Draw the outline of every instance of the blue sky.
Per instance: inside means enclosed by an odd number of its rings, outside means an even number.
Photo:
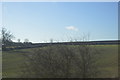
[[[3,26],[12,32],[16,38],[13,40],[16,41],[17,39],[21,39],[21,41],[24,41],[25,38],[29,39],[29,41],[34,42],[46,42],[51,40],[49,39],[53,39],[55,41],[68,41],[72,38],[73,39],[81,39],[84,34],[86,35],[89,34],[90,36],[90,40],[111,40],[118,39],[118,3],[116,2],[7,2],[2,4],[3,6]]]

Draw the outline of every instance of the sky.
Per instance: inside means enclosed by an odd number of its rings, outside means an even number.
[[[21,42],[23,42],[25,38],[29,39],[30,42],[37,42],[35,43],[44,42],[49,42],[52,38],[54,42],[55,41],[65,41],[76,40],[80,40],[89,35],[89,40],[117,40],[118,38],[118,3],[116,2],[3,2],[2,5],[2,19],[3,27],[4,27],[10,31],[12,32],[15,37],[14,41],[17,41],[17,39],[21,39]]]

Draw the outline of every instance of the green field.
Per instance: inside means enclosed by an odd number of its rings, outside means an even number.
[[[99,54],[100,58],[97,62],[99,63],[99,70],[101,71],[101,75],[95,77],[102,78],[117,77],[118,77],[118,46],[116,45],[96,45],[95,47],[102,52]],[[21,77],[22,71],[24,68],[23,69],[24,63],[24,62],[26,59],[26,57],[22,55],[27,54],[29,54],[33,52],[35,48],[31,48],[33,49],[25,49],[10,51],[3,51],[2,56],[3,62],[3,66],[2,64],[3,69],[1,70],[3,70],[2,74],[4,78],[17,78]]]

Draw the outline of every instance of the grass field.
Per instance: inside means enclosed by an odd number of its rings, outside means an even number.
[[[116,45],[96,45],[95,47],[99,50],[101,50],[101,53],[99,54],[100,58],[97,62],[99,63],[99,70],[101,71],[101,75],[95,77],[102,78],[117,77],[118,77],[118,46]],[[32,48],[28,49],[24,49],[11,51],[3,51],[2,55],[3,61],[3,66],[2,64],[3,69],[2,69],[3,71],[2,76],[5,78],[17,78],[21,77],[22,71],[24,68],[23,69],[24,63],[24,62],[26,59],[26,57],[22,55],[24,54],[28,54],[32,53],[35,48],[30,49]]]

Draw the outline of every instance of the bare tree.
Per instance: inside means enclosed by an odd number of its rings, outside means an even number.
[[[12,39],[15,38],[12,33],[5,28],[2,28],[2,43],[3,47],[1,48],[6,49],[6,46],[10,46],[12,42]]]
[[[77,76],[81,75],[82,78],[87,78],[96,77],[98,74],[99,73],[98,68],[98,64],[96,63],[99,58],[97,55],[99,55],[97,54],[101,52],[99,51],[98,51],[95,49],[96,48],[90,45],[86,44],[84,45],[82,45],[78,46],[78,50],[77,48],[78,52],[78,56],[80,56],[77,62],[78,67],[79,67],[81,68],[77,71],[81,72],[77,74],[80,74]]]

